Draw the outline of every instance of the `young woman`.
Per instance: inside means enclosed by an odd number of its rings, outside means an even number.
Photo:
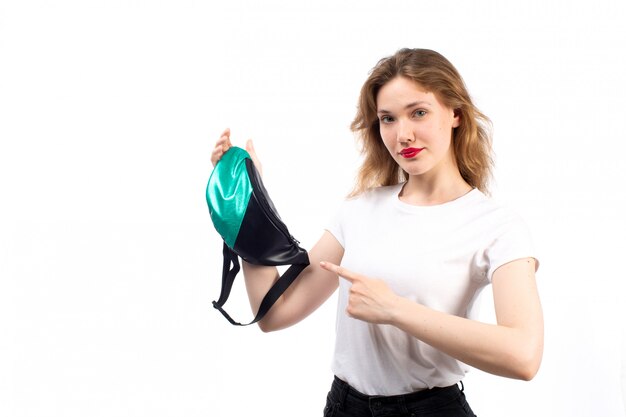
[[[336,344],[332,368],[335,375],[324,411],[325,416],[355,416],[403,415],[474,416],[459,385],[469,365],[496,375],[525,380],[533,379],[540,365],[543,348],[543,318],[535,281],[537,265],[526,224],[514,212],[491,201],[485,194],[492,164],[490,139],[486,130],[487,118],[474,106],[458,72],[448,60],[432,50],[404,49],[378,62],[363,86],[352,128],[359,135],[365,157],[354,191],[316,245],[309,252],[311,263],[259,324],[263,331],[279,330],[302,320],[339,288]],[[254,311],[278,275],[276,268],[243,264],[249,300]],[[472,307],[479,291],[492,283],[497,325],[472,320]],[[231,145],[228,128],[217,142],[211,158],[214,165]],[[258,160],[250,141],[245,145],[259,168]]]

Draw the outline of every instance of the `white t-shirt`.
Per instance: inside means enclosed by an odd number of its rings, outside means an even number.
[[[328,230],[336,237],[345,250],[341,266],[373,278],[383,279],[395,293],[436,310],[458,316],[472,318],[473,303],[481,289],[490,283],[493,272],[500,266],[513,260],[535,256],[530,234],[524,221],[515,213],[495,203],[478,190],[474,189],[458,199],[436,206],[415,206],[400,201],[398,196],[403,184],[373,189],[345,202]],[[336,343],[332,367],[334,374],[362,393],[370,395],[397,395],[437,386],[449,386],[461,380],[468,369],[466,365],[391,325],[376,325],[348,317],[345,311],[350,283],[340,278],[336,330]]]

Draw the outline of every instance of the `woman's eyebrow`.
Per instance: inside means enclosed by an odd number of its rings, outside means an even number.
[[[404,106],[404,109],[408,109],[414,107],[418,105],[431,105],[429,102],[425,101],[415,101],[417,102],[412,102]],[[382,114],[390,114],[393,112],[383,109],[379,109],[378,108],[377,113]]]

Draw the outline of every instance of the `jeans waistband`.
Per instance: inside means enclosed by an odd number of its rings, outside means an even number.
[[[458,395],[458,393],[462,391],[456,384],[446,387],[435,387],[406,394],[387,396],[367,395],[360,392],[352,387],[344,381],[335,376],[334,379],[334,383],[345,396],[349,395],[354,398],[367,402],[375,401],[380,404],[413,403],[441,395]]]

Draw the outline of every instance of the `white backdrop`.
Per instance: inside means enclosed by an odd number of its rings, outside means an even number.
[[[256,328],[233,328],[209,304],[220,293],[221,241],[212,227],[204,198],[211,146],[226,126],[237,145],[252,137],[264,164],[266,184],[282,217],[305,247],[311,248],[351,185],[359,160],[349,128],[360,86],[377,60],[403,47],[426,47],[444,53],[461,71],[478,106],[493,119],[497,165],[493,197],[516,208],[530,224],[542,260],[538,276],[546,323],[546,347],[541,371],[531,383],[508,380],[474,370],[464,381],[470,402],[479,416],[622,416],[624,304],[625,192],[624,144],[626,11],[625,2],[497,1],[472,2],[372,1],[226,1],[221,4],[190,0],[0,1],[0,416],[320,416],[332,377],[329,367],[334,339],[335,297],[301,324],[278,333],[263,334]],[[240,319],[251,317],[242,285],[238,285],[228,305]],[[488,290],[482,301],[484,321],[494,319]]]

